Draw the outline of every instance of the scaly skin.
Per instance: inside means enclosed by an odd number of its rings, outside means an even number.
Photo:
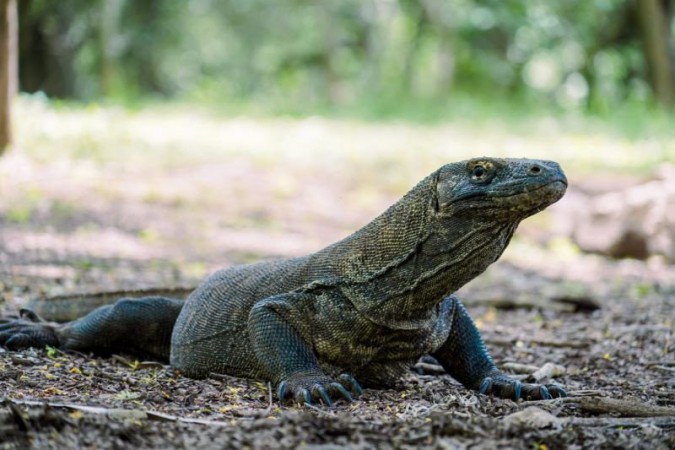
[[[453,293],[499,258],[520,221],[562,198],[567,181],[557,163],[537,160],[481,158],[445,165],[426,178],[375,220],[345,239],[305,257],[226,268],[211,274],[183,303],[161,297],[127,300],[99,308],[81,319],[61,325],[42,322],[28,311],[25,318],[0,326],[0,344],[13,348],[49,344],[65,349],[132,352],[170,360],[171,365],[189,377],[202,378],[214,373],[269,380],[277,384],[280,401],[290,397],[300,402],[321,401],[329,405],[336,398],[350,399],[361,392],[360,384],[374,387],[391,385],[421,356],[431,353],[450,374],[468,388],[503,397],[537,399],[566,395],[559,385],[521,384],[496,369],[470,316]]]

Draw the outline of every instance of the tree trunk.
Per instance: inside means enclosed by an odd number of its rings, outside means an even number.
[[[100,56],[100,91],[103,97],[109,97],[115,94],[115,88],[114,84],[119,82],[118,77],[117,60],[119,51],[114,48],[113,42],[115,38],[119,33],[119,29],[122,13],[125,6],[125,0],[105,0],[99,13],[99,32],[100,48],[99,52]]]
[[[453,49],[453,39],[454,35],[453,28],[453,17],[445,3],[427,0],[421,2],[427,18],[437,33],[439,46],[436,57],[438,66],[434,88],[434,94],[444,96],[450,94],[455,75],[455,55]]]
[[[645,53],[650,82],[657,102],[666,107],[672,107],[675,93],[675,69],[671,62],[669,45],[671,33],[671,18],[670,14],[671,0],[639,0],[637,4],[640,26],[642,30]]]
[[[11,142],[12,138],[11,125],[11,105],[17,89],[17,42],[18,30],[17,26],[18,22],[16,0],[1,0],[0,3],[0,154],[6,149]]]

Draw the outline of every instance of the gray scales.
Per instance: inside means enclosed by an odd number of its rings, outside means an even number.
[[[392,386],[421,356],[432,355],[450,375],[470,389],[505,398],[544,399],[567,395],[558,384],[523,384],[497,370],[469,314],[454,293],[500,257],[520,222],[562,198],[568,182],[558,163],[540,160],[480,158],[444,165],[416,185],[411,191],[370,223],[344,239],[308,256],[225,268],[212,274],[184,301],[154,295],[138,299],[123,298],[67,323],[46,322],[29,310],[22,310],[21,318],[0,325],[0,344],[10,349],[51,346],[101,354],[124,352],[165,361],[188,377],[203,378],[213,373],[273,381],[280,400],[291,399],[305,404],[320,401],[329,405],[338,398],[350,400],[361,392],[361,385],[374,388]]]

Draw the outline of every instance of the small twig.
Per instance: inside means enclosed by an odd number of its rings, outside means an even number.
[[[155,411],[146,411],[149,420],[153,420],[169,422],[174,422],[178,420],[179,419],[175,416],[168,414]]]
[[[671,416],[675,417],[675,409],[666,407],[651,405],[635,401],[630,401],[610,398],[598,397],[588,397],[582,399],[580,404],[581,408],[587,411],[603,413],[606,412],[616,412],[621,414],[625,417],[640,417]]]
[[[568,391],[568,395],[572,398],[582,397],[587,396],[601,396],[606,393],[605,391],[594,389],[578,389],[580,390]]]
[[[535,344],[541,346],[553,347],[560,348],[567,348],[565,347],[574,348],[586,348],[590,346],[590,342],[574,341],[569,341],[547,340],[531,340],[527,342],[530,344]]]
[[[122,356],[117,354],[113,354],[112,356],[112,360],[126,366],[130,368],[135,368],[135,364],[128,359]]]
[[[601,307],[600,303],[596,300],[588,296],[581,296],[577,297],[569,296],[551,297],[551,302],[570,306],[573,308],[572,312],[592,312],[602,308]]]
[[[521,340],[526,344],[530,345],[532,344],[540,346],[563,348],[586,348],[590,346],[592,342],[580,341],[571,341],[549,340],[539,339],[541,340]],[[506,347],[512,347],[519,339],[515,338],[486,338],[485,341],[488,345]]]
[[[615,335],[638,332],[646,332],[673,331],[672,327],[664,325],[648,324],[638,324],[634,325],[630,325],[622,326],[610,327],[608,331]]]
[[[628,418],[580,418],[574,417],[572,418],[566,418],[565,422],[572,425],[595,427],[638,427],[646,425],[650,425],[660,427],[675,427],[675,419],[666,417],[650,417]]]
[[[212,426],[217,426],[228,427],[232,425],[227,422],[190,418],[179,417],[154,411],[149,411],[126,409],[97,407],[64,403],[57,403],[33,401],[22,401],[7,398],[5,399],[9,404],[10,409],[18,405],[31,406],[47,406],[53,408],[60,408],[80,411],[86,413],[101,415],[105,415],[109,417],[122,419],[126,418],[170,421],[176,421],[184,423],[193,423]]]
[[[655,365],[666,366],[675,366],[675,361],[671,360],[666,360],[662,361],[653,361],[647,364],[647,367],[650,367]]]
[[[230,376],[214,372],[210,372],[212,373],[209,373],[209,377],[214,379],[221,380],[230,380],[231,378]]]
[[[574,312],[576,306],[559,303],[555,303],[545,300],[514,299],[510,298],[487,298],[483,299],[464,300],[464,303],[473,306],[486,306],[507,311],[519,309],[524,309],[528,310],[545,308],[550,310],[554,310],[562,312]]]
[[[268,391],[268,402],[269,400],[267,411],[268,415],[272,410],[273,406],[273,391],[272,384],[269,380],[267,383]]]
[[[518,340],[514,338],[485,338],[485,343],[491,346],[508,347],[512,347],[515,343]]]
[[[322,414],[333,418],[337,417],[336,415],[330,412],[324,410],[314,405],[305,402],[304,406],[317,412]]]
[[[490,298],[468,299],[463,303],[478,306],[489,306],[498,309],[506,310],[525,309],[540,309],[544,308],[561,312],[577,313],[580,312],[591,312],[601,308],[600,304],[594,299],[588,296],[573,297],[571,296],[558,296],[560,297],[542,298],[534,298],[516,299],[504,297],[500,298]]]
[[[70,349],[62,351],[62,350],[57,349],[57,351],[61,352],[63,354],[71,356],[75,356],[80,357],[86,359],[90,358],[90,355],[88,355],[82,352],[75,350]]]
[[[131,386],[134,386],[138,384],[138,380],[134,377],[127,374],[121,375],[117,375],[116,373],[112,373],[101,370],[96,371],[96,376],[102,377],[110,380],[127,384]]]
[[[10,358],[13,363],[18,365],[29,366],[34,366],[38,364],[40,364],[40,362],[31,358],[27,358],[19,355],[17,354],[9,354]]]
[[[166,365],[156,361],[142,361],[137,365],[136,369],[163,369],[168,366]]]
[[[502,369],[513,373],[520,374],[525,374],[529,375],[539,370],[539,367],[535,365],[531,365],[512,362],[502,363],[501,366]]]
[[[625,400],[596,396],[590,396],[586,397],[569,397],[554,400],[557,402],[577,404],[582,410],[599,414],[614,413],[619,414],[623,417],[675,417],[675,408],[652,405],[634,400]]]

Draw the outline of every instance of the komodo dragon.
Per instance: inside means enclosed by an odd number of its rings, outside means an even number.
[[[212,273],[184,302],[159,296],[119,300],[64,325],[45,321],[30,311],[22,310],[22,318],[0,325],[0,344],[12,349],[49,346],[104,354],[120,351],[167,361],[187,377],[204,378],[213,373],[273,381],[279,398],[310,404],[319,400],[328,405],[338,398],[349,400],[361,393],[360,383],[371,388],[390,386],[423,355],[433,355],[448,373],[468,388],[505,398],[542,399],[567,395],[560,385],[522,384],[497,370],[473,322],[455,292],[499,258],[521,220],[540,211],[563,197],[568,183],[558,163],[538,160],[480,158],[444,165],[416,185],[410,192],[370,223],[344,239],[308,256],[225,268]]]

